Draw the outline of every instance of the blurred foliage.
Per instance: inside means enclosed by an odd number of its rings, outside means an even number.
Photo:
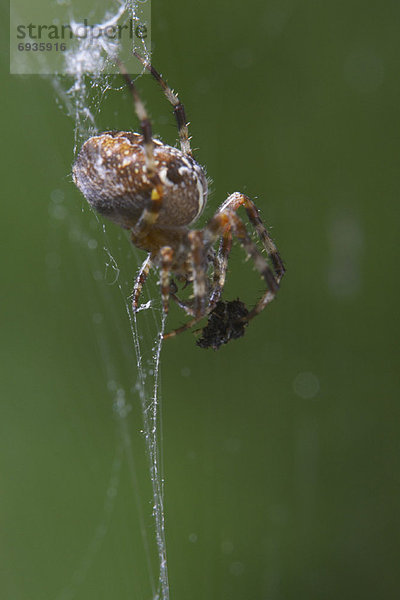
[[[286,262],[288,271],[277,300],[249,326],[245,337],[215,352],[197,349],[191,332],[168,342],[163,347],[161,381],[167,539],[172,599],[304,599],[397,598],[399,549],[399,440],[397,299],[399,91],[398,2],[361,2],[231,1],[194,3],[152,1],[154,62],[184,99],[197,156],[213,180],[206,220],[231,191],[243,191],[255,198]],[[154,541],[140,412],[135,394],[128,423],[139,482],[133,488],[126,461],[117,467],[122,434],[113,413],[113,377],[128,393],[137,377],[123,297],[106,276],[102,229],[71,182],[73,123],[57,105],[49,79],[10,77],[4,51],[2,63],[3,210],[1,467],[2,479],[2,598],[9,600],[150,598],[140,523]],[[154,130],[172,144],[177,135],[169,107],[149,77],[138,81],[154,121]],[[262,288],[239,249],[231,262],[227,295],[252,301]],[[127,93],[113,91],[104,98],[100,120],[103,128],[137,128]],[[126,235],[109,226],[106,233],[120,250],[118,262],[127,296],[141,255],[131,249]],[[113,474],[120,480],[112,512],[104,507]],[[140,494],[144,514],[141,518],[135,501]],[[86,233],[87,239],[75,235],[77,228]],[[92,552],[93,535],[99,542]]]

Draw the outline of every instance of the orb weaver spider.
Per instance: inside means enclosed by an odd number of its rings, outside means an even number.
[[[133,290],[132,306],[135,313],[138,309],[140,293],[152,267],[159,269],[163,312],[168,313],[170,297],[192,318],[181,327],[165,334],[164,338],[169,338],[192,327],[204,317],[214,314],[211,334],[201,347],[216,347],[244,333],[244,326],[257,315],[274,299],[285,271],[284,265],[276,247],[260,217],[257,207],[251,199],[239,192],[230,194],[203,229],[189,229],[200,216],[206,204],[208,191],[207,180],[204,170],[193,158],[184,106],[162,77],[147,60],[135,52],[135,56],[157,81],[172,106],[179,132],[180,150],[153,137],[151,123],[136,87],[123,65],[118,62],[122,74],[132,94],[135,110],[140,122],[140,133],[121,131],[107,131],[89,138],[83,145],[73,166],[73,180],[91,206],[99,213],[122,227],[131,230],[131,242],[137,247],[146,251],[148,255],[137,275]],[[224,302],[220,300],[224,287],[233,238],[237,238],[265,282],[266,290],[249,312],[240,301]],[[267,261],[249,235],[244,223],[236,212],[242,206],[267,255]],[[193,285],[193,296],[187,300],[178,298],[176,282]]]

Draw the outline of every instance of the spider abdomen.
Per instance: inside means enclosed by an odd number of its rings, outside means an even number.
[[[99,213],[125,228],[134,227],[144,210],[150,206],[151,193],[154,186],[147,174],[146,160],[143,142],[143,136],[136,133],[111,131],[89,138],[84,144],[73,167],[73,175],[74,181],[87,200]],[[180,227],[188,225],[198,218],[204,208],[207,198],[207,179],[201,166],[190,156],[183,154],[179,149],[163,144],[160,140],[154,139],[154,160],[156,169],[163,187],[162,204],[157,221],[158,227]]]

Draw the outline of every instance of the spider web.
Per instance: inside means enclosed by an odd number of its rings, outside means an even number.
[[[101,354],[107,392],[111,397],[120,432],[104,501],[103,516],[67,585],[58,593],[57,600],[68,600],[74,598],[80,585],[84,580],[100,548],[112,514],[118,490],[122,463],[126,461],[134,494],[153,600],[169,600],[169,591],[164,517],[164,492],[160,400],[160,360],[165,320],[157,294],[151,298],[148,286],[142,295],[145,299],[139,315],[133,315],[130,302],[133,279],[141,261],[123,232],[101,221],[91,212],[89,230],[85,229],[80,219],[68,214],[69,237],[79,250],[76,267],[91,303],[96,337]],[[97,118],[107,92],[116,88],[115,78],[105,73],[106,62],[118,54],[118,44],[112,40],[107,47],[101,38],[97,46],[82,39],[78,49],[66,54],[66,69],[68,77],[54,77],[53,83],[58,101],[74,122],[74,155],[78,152],[82,142],[98,131]],[[153,541],[148,539],[137,474],[131,429],[134,404],[140,400],[143,427],[142,432],[148,457],[152,496],[152,512],[155,534]],[[115,2],[114,12],[107,12],[101,25],[115,24],[122,17],[127,14],[137,22],[139,14],[136,1]],[[121,365],[113,356],[110,330],[117,331],[127,364]],[[53,215],[57,220],[66,211],[59,194],[55,193],[52,206]],[[158,576],[152,572],[152,547],[155,543],[158,559]],[[123,385],[124,370],[132,374],[131,386]],[[139,48],[143,55],[150,56],[144,44]],[[103,299],[103,311],[94,299]],[[125,321],[117,307],[124,307]],[[88,76],[84,70],[89,66],[92,75]],[[132,259],[137,261],[132,268]]]

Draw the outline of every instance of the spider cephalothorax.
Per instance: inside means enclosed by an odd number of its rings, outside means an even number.
[[[207,180],[203,169],[192,157],[184,108],[178,97],[168,86],[156,70],[140,56],[136,55],[161,85],[167,98],[173,106],[178,125],[181,150],[171,147],[152,137],[151,125],[135,86],[122,65],[121,70],[132,93],[142,133],[111,131],[91,137],[84,144],[73,167],[74,181],[87,200],[99,213],[125,228],[130,229],[132,244],[147,251],[148,255],[137,276],[133,293],[133,311],[137,310],[142,287],[152,266],[159,268],[163,308],[167,313],[170,297],[192,318],[182,327],[164,336],[169,337],[192,326],[202,318],[217,310],[215,317],[218,326],[213,325],[212,343],[206,347],[216,347],[235,337],[232,332],[244,331],[243,325],[256,315],[274,298],[284,271],[283,263],[275,246],[259,216],[257,207],[249,198],[239,193],[231,194],[202,230],[188,228],[200,216],[207,201]],[[221,329],[221,307],[220,298],[224,287],[228,260],[234,235],[253,260],[266,285],[266,291],[251,310],[238,311],[227,302],[224,306],[225,323]],[[235,212],[243,206],[271,263],[271,267],[251,239],[243,222]],[[193,284],[193,298],[188,300],[179,299],[173,277],[178,281]]]

